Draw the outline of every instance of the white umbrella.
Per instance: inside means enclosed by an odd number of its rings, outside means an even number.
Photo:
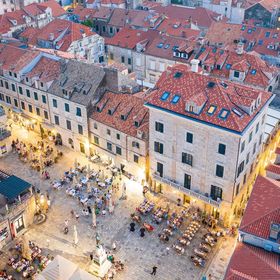
[[[74,225],[74,245],[76,246],[78,243],[78,235],[76,225]]]
[[[109,213],[111,213],[112,214],[114,210],[114,206],[113,203],[112,196],[110,196],[109,201],[109,207],[108,205],[109,209]]]
[[[96,226],[96,217],[95,208],[92,208],[92,224],[95,229]]]

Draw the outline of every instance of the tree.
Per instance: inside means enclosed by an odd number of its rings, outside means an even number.
[[[90,20],[88,19],[84,21],[83,20],[82,24],[89,27],[93,28],[93,22]]]

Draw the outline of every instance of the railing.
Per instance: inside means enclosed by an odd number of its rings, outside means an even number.
[[[189,195],[205,202],[206,203],[207,203],[218,208],[220,205],[221,201],[217,201],[205,195],[194,191],[186,188],[180,184],[170,179],[162,177],[157,174],[153,174],[153,178],[156,180],[168,185],[172,186],[188,195]]]

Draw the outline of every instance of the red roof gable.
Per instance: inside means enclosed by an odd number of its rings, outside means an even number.
[[[95,110],[91,117],[91,118],[95,120],[125,133],[130,136],[137,137],[137,131],[139,130],[144,133],[144,138],[146,142],[148,139],[149,117],[148,109],[144,105],[144,99],[138,97],[131,94],[121,94],[109,92],[106,92],[100,101],[95,105],[102,107],[101,113]],[[125,120],[121,119],[121,115],[125,113],[129,113]],[[107,110],[112,109],[114,110],[113,114],[109,114]],[[139,121],[139,127],[135,126],[135,121]]]
[[[270,165],[266,167],[266,170],[273,173],[280,175],[280,165],[272,164],[270,164]]]
[[[155,106],[187,117],[234,131],[239,132],[243,132],[247,126],[272,96],[270,93],[250,88],[243,85],[231,82],[227,82],[226,85],[219,79],[195,73],[189,72],[189,68],[182,65],[178,67],[176,66],[170,67],[167,71],[162,74],[148,100],[148,105]],[[242,105],[236,98],[238,103],[235,104],[231,99],[231,97],[238,97],[248,98],[255,102],[260,95],[261,97],[261,104],[254,111],[252,115],[246,113],[238,106]],[[186,111],[186,103],[193,99],[196,95],[202,93],[206,96],[205,103],[199,114],[196,114]],[[161,99],[164,92],[169,92],[170,96],[165,101]],[[174,104],[171,101],[175,95],[179,95],[180,99]],[[212,106],[215,108],[214,113],[208,113],[208,109]],[[177,72],[179,72],[179,77],[175,77]]]
[[[255,247],[244,243],[238,243],[232,256],[229,264],[227,270],[224,280],[280,280],[280,275],[279,257],[277,254],[268,252],[260,248]]]
[[[256,180],[242,220],[240,226],[240,230],[254,235],[268,240],[270,229],[271,222],[280,223],[280,182],[266,177],[259,176]]]
[[[48,0],[50,1],[43,2],[38,4],[39,6],[43,7],[47,8],[45,7],[50,7],[52,11],[52,16],[55,17],[55,18],[66,14],[65,10],[59,5],[57,1],[53,0]]]

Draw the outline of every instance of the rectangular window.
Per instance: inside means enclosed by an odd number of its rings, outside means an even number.
[[[66,126],[68,130],[71,130],[71,121],[70,120],[66,120]]]
[[[250,132],[249,137],[249,144],[251,142],[252,138],[252,133],[254,132]]]
[[[17,99],[14,99],[14,103],[15,107],[18,107],[18,103]]]
[[[107,150],[112,151],[112,144],[108,142],[107,143]]]
[[[19,86],[18,89],[19,89],[19,93],[22,95],[23,94],[23,90],[21,86]]]
[[[131,65],[131,58],[128,58],[128,64]]]
[[[240,74],[240,72],[238,71],[234,71],[234,76],[235,78],[239,78]]]
[[[121,62],[124,63],[125,63],[125,57],[123,56],[121,56]]]
[[[57,100],[56,99],[52,99],[54,109],[55,108],[57,108]]]
[[[12,88],[12,92],[13,90],[15,93],[16,89],[15,84],[11,84]]]
[[[235,196],[237,196],[239,192],[240,185],[239,183],[236,187],[235,194]]]
[[[223,192],[221,188],[213,185],[211,185],[211,195],[212,199],[216,200],[220,199],[221,201],[222,197],[222,192]]]
[[[117,140],[120,140],[120,134],[118,132],[116,135]]]
[[[122,149],[120,147],[116,146],[116,154],[121,155],[122,153]]]
[[[162,133],[164,132],[164,127],[163,123],[157,122],[155,122],[155,130]]]
[[[83,135],[83,126],[82,125],[78,125],[78,133],[82,135]]]
[[[134,158],[133,156],[134,162],[138,164],[139,162],[139,156],[135,154],[134,153]]]
[[[253,154],[255,154],[256,150],[257,143],[254,143],[253,150]]]
[[[21,102],[21,106],[22,110],[25,110],[25,103],[23,102]]]
[[[6,103],[11,104],[11,98],[8,96],[6,96]]]
[[[36,92],[34,92],[34,99],[37,100],[38,100],[38,93]]]
[[[246,157],[246,164],[248,164],[250,157],[250,152],[249,152]]]
[[[245,172],[245,174],[243,178],[243,186],[246,182],[246,178],[247,180],[246,176],[247,176]]]
[[[140,144],[138,142],[134,141],[132,143],[132,147],[138,148],[139,149],[140,148]]]
[[[237,177],[241,174],[244,169],[244,161],[242,161],[239,165],[237,175]]]
[[[33,112],[32,105],[29,104],[28,107],[29,112],[32,113]]]
[[[114,60],[114,54],[112,53],[110,53],[110,59],[113,60]]]
[[[157,172],[158,172],[160,177],[163,177],[163,164],[158,162],[157,163]]]
[[[65,103],[65,110],[66,112],[70,112],[70,108],[68,103]]]
[[[30,90],[28,89],[26,89],[26,93],[27,97],[31,98],[30,97]]]
[[[154,142],[154,151],[159,153],[162,154],[163,154],[163,144],[159,142]]]
[[[259,123],[257,123],[256,128],[255,134],[256,133],[257,133],[259,129]]]
[[[9,89],[9,85],[7,81],[5,81],[5,88],[8,89]]]
[[[47,119],[48,119],[48,112],[46,111],[44,111],[44,118]]]
[[[81,108],[77,107],[76,108],[76,116],[80,116],[81,117],[82,116],[81,112]]]
[[[245,141],[243,141],[241,145],[241,153],[244,151],[245,147]]]
[[[224,167],[220,165],[217,164],[216,167],[216,176],[219,176],[217,177],[223,178],[224,172]]]
[[[55,115],[54,118],[56,126],[57,125],[61,124],[60,123],[59,120],[59,116]]]
[[[46,96],[44,95],[42,95],[42,101],[45,105],[46,103]]]
[[[107,135],[111,135],[111,133],[110,129],[107,129]]]
[[[0,80],[0,84],[2,88],[4,86],[3,81],[4,80]]]
[[[187,174],[184,174],[184,187],[188,189],[191,189],[191,175]]]
[[[5,100],[4,96],[1,92],[0,94],[0,100],[3,101]]]
[[[263,144],[262,143],[262,133],[259,138],[259,145]]]
[[[97,145],[99,145],[99,138],[96,136],[94,136],[94,143]]]
[[[262,124],[264,124],[265,119],[265,115],[263,115],[262,118]]]
[[[187,165],[193,166],[193,156],[191,154],[185,153],[183,151],[182,156],[182,163],[189,164]]]
[[[97,123],[94,123],[94,129],[98,129]]]
[[[40,115],[40,109],[38,108],[36,108],[36,113],[39,117]]]
[[[218,152],[220,154],[225,155],[226,149],[226,145],[219,143]]]
[[[193,143],[193,134],[188,132],[186,134],[186,142],[191,143]]]

